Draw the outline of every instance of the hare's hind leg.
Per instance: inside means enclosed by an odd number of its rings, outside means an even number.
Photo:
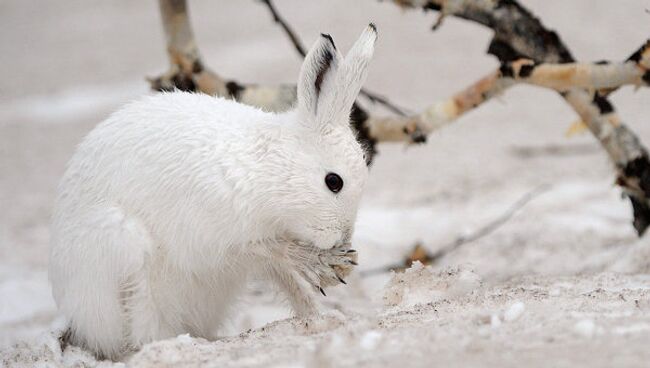
[[[135,299],[134,294],[142,292],[143,284],[134,284],[134,281],[146,282],[141,274],[144,272],[152,247],[150,236],[143,224],[117,207],[102,207],[84,211],[82,215],[66,214],[55,221],[54,241],[50,263],[50,277],[54,296],[61,311],[68,320],[70,330],[69,341],[73,344],[83,346],[95,352],[98,356],[115,359],[120,357],[126,349],[133,345],[131,327],[134,322],[129,314],[133,307],[125,305]]]

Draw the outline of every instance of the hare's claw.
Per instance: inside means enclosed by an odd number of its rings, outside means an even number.
[[[357,252],[347,246],[340,246],[328,249],[320,249],[304,243],[299,243],[295,242],[290,253],[292,255],[293,267],[304,280],[318,291],[325,295],[323,289],[332,286],[340,284],[347,284],[344,279],[351,273],[353,267],[357,265],[356,261],[358,256]]]
[[[320,264],[315,266],[315,271],[320,277],[321,286],[332,286],[340,283],[345,284],[344,278],[349,275],[353,267],[357,265],[357,255],[356,251],[342,247],[336,247],[334,248],[320,251],[319,258]]]

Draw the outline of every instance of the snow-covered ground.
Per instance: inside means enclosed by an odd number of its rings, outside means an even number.
[[[134,366],[431,366],[647,366],[650,358],[650,240],[635,237],[628,203],[621,200],[608,159],[589,135],[566,138],[564,132],[577,117],[555,93],[522,85],[461,118],[457,123],[431,136],[426,146],[381,145],[360,211],[354,244],[360,253],[359,271],[352,275],[347,286],[333,287],[322,300],[326,313],[308,320],[290,319],[281,297],[269,291],[263,283],[253,283],[219,341],[210,342],[185,336],[148,345],[127,362]],[[2,78],[0,82],[0,358],[1,365],[110,366],[73,347],[62,353],[51,333],[62,325],[47,285],[48,223],[55,187],[76,144],[91,128],[118,106],[148,91],[144,77],[164,71],[167,61],[155,2],[70,1],[64,4],[34,0],[11,0],[0,3]],[[446,96],[496,67],[496,61],[484,54],[491,33],[480,26],[449,18],[435,34],[428,30],[436,17],[416,11],[404,12],[387,2],[277,0],[277,6],[310,43],[320,31],[330,32],[345,50],[369,20],[377,23],[381,36],[367,86],[414,110]],[[241,80],[269,84],[295,81],[300,60],[259,2],[191,0],[190,5],[197,36],[207,63],[221,74]],[[650,1],[577,0],[552,4],[543,0],[524,0],[526,4],[564,39],[581,60],[624,59],[648,37]],[[400,261],[418,242],[433,251],[497,218],[524,194],[541,187],[543,191],[494,232],[448,255],[433,267],[416,266],[405,274],[362,276],[362,272]],[[649,91],[624,88],[612,97],[624,121],[650,145]]]

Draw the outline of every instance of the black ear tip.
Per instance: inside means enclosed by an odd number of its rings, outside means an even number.
[[[336,49],[336,47],[332,37],[329,34],[321,33],[321,36],[329,41],[334,49]]]
[[[377,29],[376,25],[372,22],[368,25],[373,31],[373,32],[377,33]]]

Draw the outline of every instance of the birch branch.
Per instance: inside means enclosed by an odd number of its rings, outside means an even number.
[[[555,90],[561,92],[576,88],[604,90],[611,91],[626,85],[632,85],[637,87],[650,85],[650,52],[645,52],[642,60],[636,61],[630,60],[618,63],[608,62],[589,63],[539,64],[529,59],[521,59],[502,65],[500,70],[502,75],[512,78],[518,82],[530,84]],[[602,97],[604,93],[599,91]]]
[[[622,85],[650,86],[650,40],[625,62],[617,63],[612,62],[555,64],[551,63],[536,63],[529,59],[520,59],[502,64],[501,68],[492,72],[448,98],[434,103],[418,114],[404,117],[389,117],[371,116],[367,124],[371,132],[380,131],[384,141],[403,141],[407,139],[415,140],[426,135],[451,123],[464,114],[518,83],[526,83],[561,91],[567,91],[576,87],[580,88],[599,89],[602,95],[609,94]]]
[[[502,78],[500,70],[492,72],[446,99],[435,102],[418,114],[404,117],[383,117],[371,116],[367,124],[371,133],[375,131],[381,132],[384,141],[390,141],[395,142],[409,140],[413,142],[425,141],[428,134],[453,122],[463,114],[477,107],[491,98],[500,94],[512,85],[517,84],[514,80],[507,78]]]
[[[296,98],[295,86],[290,85],[266,86],[241,84],[233,80],[227,80],[208,68],[204,66],[191,27],[186,0],[158,0],[166,39],[170,67],[168,71],[159,77],[149,79],[152,89],[162,91],[180,90],[201,92],[212,95],[232,98],[244,103],[263,108],[268,111],[280,112],[291,108]]]
[[[493,97],[501,94],[508,88],[518,83],[525,83],[564,92],[577,88],[599,90],[600,95],[609,94],[623,85],[650,86],[650,46],[644,49],[643,58],[619,63],[604,62],[594,63],[572,63],[560,64],[544,63],[540,64],[528,59],[519,59],[503,64],[500,69],[492,72],[448,98],[434,103],[419,114],[403,117],[383,117],[371,116],[368,125],[372,133],[374,128],[381,132],[385,141],[402,141],[408,137],[415,140],[417,136],[424,136],[451,123],[465,113],[472,110]]]
[[[451,15],[486,26],[494,31],[494,36],[487,51],[505,64],[521,59],[529,59],[539,63],[574,63],[575,59],[556,33],[545,28],[537,17],[514,0],[393,0],[398,6],[440,11],[440,17],[436,22],[436,27],[440,25],[443,17]],[[584,89],[574,87],[561,92],[562,96],[583,120],[591,132],[607,152],[611,160],[615,163],[618,177],[617,183],[628,196],[632,204],[634,219],[633,224],[640,237],[650,225],[650,162],[647,151],[635,134],[623,124],[604,94],[592,93]],[[647,44],[630,58],[640,60],[647,51]]]

